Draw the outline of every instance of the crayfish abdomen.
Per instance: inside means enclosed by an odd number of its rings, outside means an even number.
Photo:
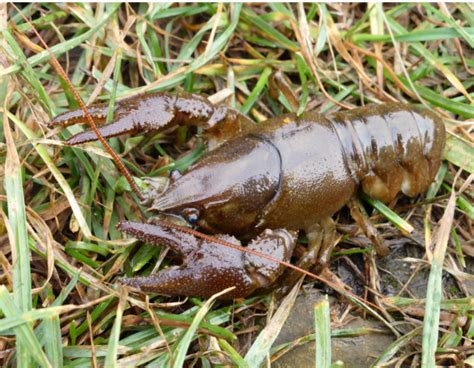
[[[359,186],[370,196],[386,203],[390,202],[401,191],[410,197],[425,191],[433,180],[440,164],[445,141],[444,125],[436,114],[404,104],[387,104],[360,108],[351,111],[337,113],[327,117],[311,112],[304,113],[299,118],[292,114],[272,119],[255,128],[256,132],[269,141],[278,149],[282,161],[279,192],[267,206],[263,227],[276,228],[282,226],[289,228],[300,229],[333,214],[347,203]]]

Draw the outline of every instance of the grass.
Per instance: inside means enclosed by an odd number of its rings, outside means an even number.
[[[474,331],[473,302],[468,283],[472,281],[473,161],[474,75],[474,10],[471,4],[402,4],[398,5],[324,4],[52,4],[22,4],[22,10],[47,41],[84,101],[113,103],[121,97],[156,91],[184,91],[213,95],[227,88],[225,101],[259,122],[289,111],[311,109],[325,114],[366,104],[399,101],[425,105],[441,114],[449,131],[444,165],[427,195],[411,200],[402,196],[389,207],[365,197],[371,218],[383,237],[393,242],[405,239],[400,229],[424,250],[420,256],[411,258],[415,275],[427,269],[426,298],[412,294],[410,280],[393,296],[383,285],[382,268],[368,249],[359,250],[360,238],[344,210],[336,216],[345,229],[333,263],[350,260],[364,278],[362,291],[330,272],[340,301],[352,311],[336,324],[337,307],[323,302],[316,307],[317,332],[277,346],[274,342],[291,310],[298,293],[297,288],[278,304],[269,294],[228,304],[217,301],[130,293],[118,287],[119,277],[149,273],[170,263],[163,248],[128,241],[114,226],[121,220],[145,220],[151,215],[130,190],[103,147],[95,143],[70,149],[61,142],[81,127],[51,130],[45,124],[56,114],[78,106],[71,91],[49,63],[50,55],[39,47],[30,27],[10,4],[0,4],[0,159],[1,199],[0,246],[0,360],[4,366],[80,367],[97,366],[228,366],[251,367],[275,361],[298,346],[316,341],[317,351],[325,351],[314,358],[322,367],[331,365],[329,340],[377,332],[368,328],[344,329],[344,321],[352,315],[371,316],[381,321],[395,339],[373,363],[410,363],[426,366],[472,364]],[[115,138],[108,140],[141,186],[143,176],[164,176],[175,167],[184,170],[204,154],[205,146],[192,129],[180,129],[170,134]],[[270,75],[276,70],[286,73],[298,107],[281,93],[277,101],[269,96]],[[356,300],[348,290],[367,301]],[[456,280],[454,290],[447,279]]]
[[[315,305],[314,318],[314,324],[316,327],[315,336],[316,334],[315,365],[317,367],[331,367],[331,341],[330,322],[331,324],[330,315],[330,308],[327,296],[326,298],[317,304]]]

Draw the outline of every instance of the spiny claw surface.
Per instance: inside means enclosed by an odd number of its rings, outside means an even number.
[[[163,244],[168,246],[183,259],[182,265],[167,268],[155,274],[145,277],[136,277],[122,280],[123,284],[138,288],[143,291],[147,291],[170,295],[200,296],[206,298],[235,285],[235,289],[220,298],[225,299],[231,299],[245,297],[251,294],[256,290],[264,288],[270,284],[283,272],[284,268],[279,264],[254,255],[250,255],[215,242],[198,238],[180,230],[159,225],[130,222],[123,222],[118,225],[119,229],[139,239],[151,244]],[[267,232],[248,246],[252,249],[267,253],[273,251],[273,256],[283,260],[288,260],[291,256],[295,240],[295,236],[283,230]],[[220,235],[220,239],[239,245],[239,241],[230,236]]]

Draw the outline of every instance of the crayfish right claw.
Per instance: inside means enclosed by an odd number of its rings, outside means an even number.
[[[252,279],[248,276],[244,266],[244,258],[242,252],[224,246],[206,239],[201,239],[191,234],[182,231],[157,224],[149,224],[129,222],[123,222],[118,225],[119,229],[150,244],[163,244],[168,246],[183,259],[182,265],[167,268],[155,274],[145,277],[136,277],[122,280],[123,284],[138,288],[143,291],[171,295],[199,296],[207,298],[227,288],[234,286],[237,288],[220,297],[224,299],[232,299],[249,295],[255,289]],[[235,238],[225,237],[227,241],[240,244]]]
[[[203,239],[177,229],[157,224],[148,224],[129,222],[123,222],[118,225],[119,229],[148,243],[167,245],[184,260],[181,266],[173,266],[146,277],[136,277],[122,280],[123,284],[137,288],[143,291],[171,295],[198,296],[207,298],[230,287],[236,287],[219,298],[224,299],[246,298],[255,291],[264,289],[284,272],[284,266],[274,261],[252,254],[245,253],[240,250],[223,245],[223,242],[240,246],[240,242],[231,236],[221,235],[213,241],[210,236]],[[295,234],[290,233],[284,230],[268,231],[248,245],[249,249],[274,257],[278,260],[288,261],[291,256],[296,238]]]

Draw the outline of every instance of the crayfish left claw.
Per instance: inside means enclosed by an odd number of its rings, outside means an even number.
[[[167,126],[175,117],[175,111],[174,106],[176,97],[162,94],[151,94],[128,98],[117,102],[114,112],[114,121],[98,128],[99,132],[104,138],[108,138],[128,133],[134,134],[134,133],[158,130]],[[88,123],[87,118],[81,109],[67,112],[58,116],[51,121],[49,125],[54,126],[59,125],[63,127],[78,123]],[[87,130],[70,138],[65,142],[69,145],[75,145],[94,141],[98,139],[95,133],[91,130]],[[89,113],[98,125],[104,124],[108,109],[106,105],[102,104],[88,109]]]
[[[231,132],[243,130],[243,126],[253,125],[252,121],[237,111],[223,106],[215,106],[203,96],[183,92],[173,95],[159,92],[130,97],[116,102],[113,122],[102,126],[98,130],[104,138],[117,136],[122,134],[164,130],[178,124],[198,126],[207,129],[213,128],[213,136],[230,136]],[[64,113],[56,117],[48,125],[66,127],[73,124],[84,123],[88,121],[83,111],[80,109]],[[109,109],[105,103],[88,108],[88,112],[97,125],[102,125],[105,121]],[[70,138],[66,143],[70,145],[75,145],[97,140],[96,134],[91,129]]]
[[[146,291],[170,295],[200,296],[207,298],[223,290],[234,286],[235,288],[220,298],[230,299],[247,297],[258,289],[263,289],[273,282],[284,271],[284,267],[278,263],[254,254],[248,254],[236,249],[221,244],[221,240],[240,246],[240,242],[231,236],[223,235],[218,236],[219,240],[215,242],[208,238],[202,239],[190,234],[160,225],[125,222],[118,225],[119,229],[144,241],[154,244],[165,244],[169,246],[184,259],[182,265],[167,268],[155,274],[145,277],[136,277],[122,280],[122,283]],[[267,254],[273,254],[277,259],[287,261],[291,256],[295,241],[295,236],[284,230],[268,231],[248,245],[249,249]]]

